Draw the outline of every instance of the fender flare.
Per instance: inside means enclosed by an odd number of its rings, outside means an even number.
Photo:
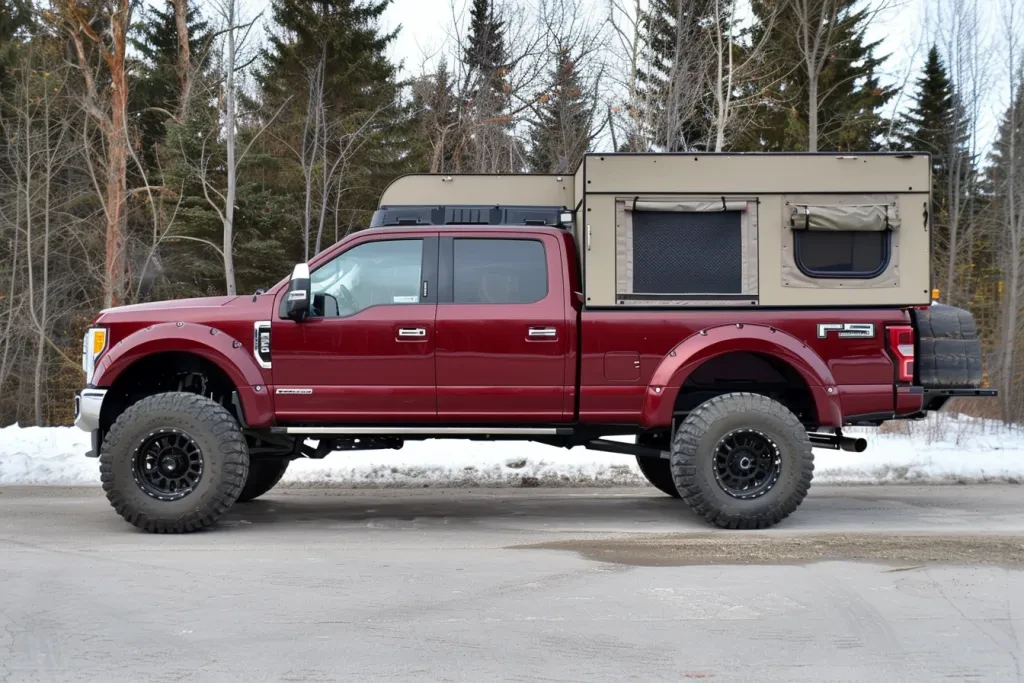
[[[248,345],[211,326],[185,322],[169,322],[156,324],[140,329],[115,343],[100,359],[95,372],[93,383],[98,387],[111,387],[119,376],[136,362],[148,356],[168,352],[187,352],[200,357],[214,364],[224,372],[236,387],[245,422],[250,426],[267,426],[273,423],[273,408],[271,396],[261,371],[251,353],[251,343]]]
[[[738,323],[704,329],[683,340],[664,357],[650,379],[644,397],[641,422],[647,428],[671,426],[675,402],[681,387],[694,370],[712,358],[729,352],[751,352],[774,357],[794,368],[801,376],[811,391],[820,426],[842,426],[842,413],[839,392],[832,374],[827,365],[816,352],[797,338],[777,328],[761,324]]]

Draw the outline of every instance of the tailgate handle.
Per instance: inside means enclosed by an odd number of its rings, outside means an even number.
[[[557,336],[557,330],[553,327],[530,327],[528,330],[528,336],[531,338],[553,338]]]
[[[399,328],[398,333],[398,338],[422,338],[426,336],[426,328]]]

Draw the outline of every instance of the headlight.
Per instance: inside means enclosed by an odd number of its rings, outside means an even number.
[[[89,328],[86,333],[83,342],[83,369],[86,375],[86,384],[92,383],[96,362],[107,346],[107,330],[104,328]]]

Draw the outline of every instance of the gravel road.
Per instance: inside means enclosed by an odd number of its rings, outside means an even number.
[[[717,681],[1024,681],[1024,487],[995,486],[816,487],[793,518],[765,532],[721,532],[706,527],[675,501],[643,489],[326,490],[286,489],[235,509],[214,531],[184,536],[152,536],[136,531],[116,517],[98,489],[0,488],[0,681],[637,681],[707,679]]]

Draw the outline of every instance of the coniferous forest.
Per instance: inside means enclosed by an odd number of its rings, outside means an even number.
[[[934,165],[933,278],[944,302],[971,309],[985,341],[987,381],[1003,394],[992,417],[1024,421],[1024,0],[928,0],[929,12],[909,67],[901,67],[868,30],[894,9],[886,0],[466,0],[437,2],[449,24],[442,47],[414,64],[397,64],[389,56],[402,28],[386,30],[381,19],[391,0],[271,0],[266,10],[234,0],[1,0],[0,22],[0,424],[66,424],[71,420],[71,392],[82,384],[80,357],[82,330],[101,307],[171,298],[250,293],[284,278],[291,266],[367,225],[380,193],[391,180],[408,172],[571,172],[586,151],[930,151]]]

